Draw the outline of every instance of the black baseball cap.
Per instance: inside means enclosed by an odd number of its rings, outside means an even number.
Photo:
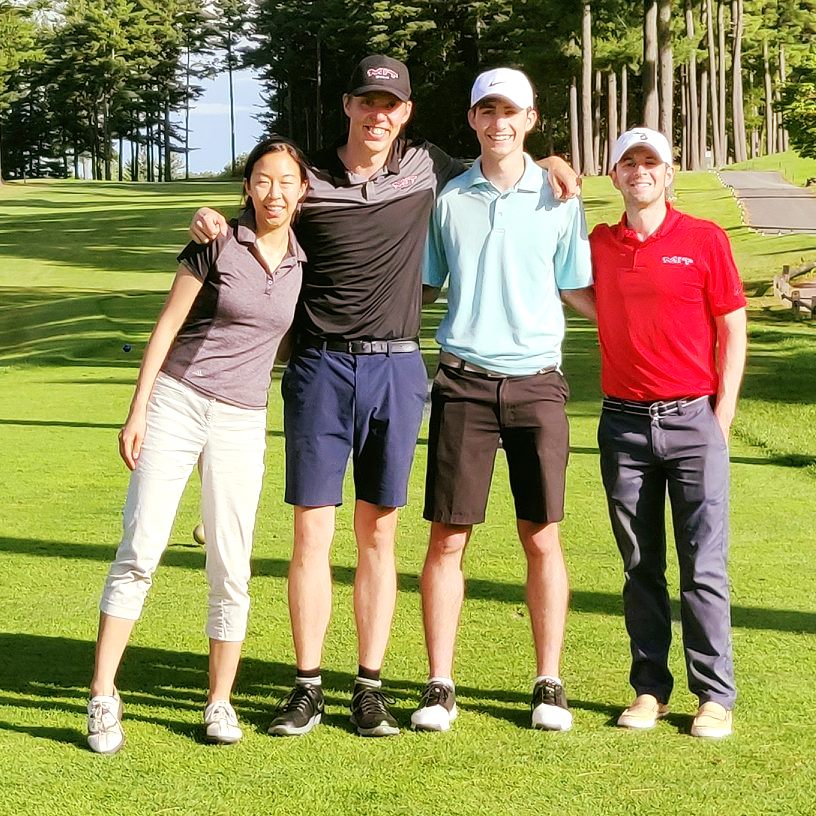
[[[408,101],[411,96],[411,89],[409,72],[407,66],[400,61],[383,55],[372,55],[362,59],[355,69],[350,79],[348,93],[353,96],[360,96],[366,93],[380,91],[392,94],[402,101]]]

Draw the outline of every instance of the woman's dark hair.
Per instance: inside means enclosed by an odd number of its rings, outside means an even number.
[[[277,134],[271,134],[256,145],[250,152],[247,157],[243,172],[244,188],[242,192],[242,214],[254,215],[254,208],[251,200],[246,193],[246,184],[250,181],[254,165],[265,155],[272,152],[287,152],[297,164],[299,168],[302,181],[308,184],[308,164],[303,153],[296,143],[284,136]]]

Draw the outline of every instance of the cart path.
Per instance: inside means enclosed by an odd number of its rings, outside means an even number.
[[[772,171],[734,171],[724,170],[718,173],[723,183],[732,189],[743,211],[745,224],[763,234],[770,235],[796,233],[816,233],[816,195],[807,189],[798,187],[785,180],[780,173]]]

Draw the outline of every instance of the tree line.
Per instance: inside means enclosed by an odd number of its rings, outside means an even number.
[[[0,0],[0,155],[6,175],[76,175],[81,157],[89,157],[95,178],[169,180],[178,169],[172,158],[189,155],[185,112],[201,92],[200,81],[205,75],[251,65],[261,79],[266,108],[258,115],[266,128],[290,135],[311,152],[341,135],[345,125],[339,101],[352,66],[366,53],[383,52],[405,60],[411,69],[415,101],[414,130],[462,157],[474,154],[475,142],[464,118],[470,85],[479,70],[499,64],[520,67],[529,74],[539,92],[541,126],[529,143],[533,152],[565,154],[584,175],[607,172],[612,144],[620,131],[639,123],[658,128],[670,136],[681,168],[700,169],[787,149],[790,140],[803,154],[816,149],[816,57],[811,53],[816,32],[816,0],[480,0],[450,3],[439,0],[214,0],[203,5],[196,0],[64,0],[60,2]]]

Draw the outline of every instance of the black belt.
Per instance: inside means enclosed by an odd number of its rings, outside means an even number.
[[[496,372],[466,361],[456,355],[449,352],[442,351],[440,354],[440,365],[450,369],[471,373],[490,379],[507,379],[522,376],[532,376],[536,374],[543,374],[558,370],[558,365],[552,365],[541,369],[537,371],[532,375],[513,375]]]
[[[298,346],[302,348],[317,348],[325,351],[340,352],[358,355],[403,353],[416,352],[420,347],[418,341],[414,339],[376,340],[322,340],[318,338],[300,339]]]
[[[682,412],[685,407],[709,398],[708,396],[680,398],[672,400],[645,402],[626,400],[610,397],[603,397],[603,409],[613,411],[652,417],[658,417],[676,415]]]

